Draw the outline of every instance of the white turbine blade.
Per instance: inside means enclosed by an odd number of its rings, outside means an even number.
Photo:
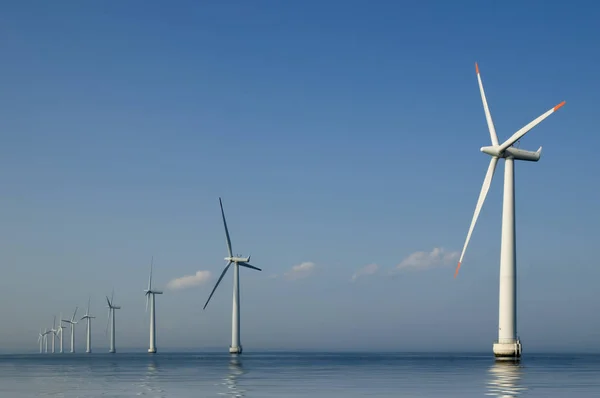
[[[521,138],[528,132],[545,119],[564,105],[567,101],[563,101],[538,117],[522,128],[515,133],[501,145],[500,144],[499,151],[501,152],[512,145]]]
[[[148,304],[149,302],[150,292],[147,292],[146,295],[146,313],[148,310]]]
[[[214,293],[217,287],[221,281],[232,263],[230,260],[227,265],[224,269],[218,280],[215,285],[208,299],[203,308],[204,309],[205,309]]]
[[[89,296],[88,300],[88,304],[86,312],[86,315],[90,314],[89,313],[91,298],[91,296]]]
[[[152,290],[151,289],[152,276],[153,262],[153,257],[152,255],[150,267],[150,271],[148,287],[148,291]]]
[[[466,239],[458,264],[455,273],[454,277],[456,277],[460,268],[464,255],[473,231],[475,225],[484,202],[490,187],[497,163],[498,159],[497,157],[492,157],[485,177],[476,206],[474,214]]]
[[[78,308],[77,306],[76,308],[73,315],[71,319],[71,322],[73,322],[75,318]]]
[[[109,325],[110,321],[110,318],[111,308],[109,308],[108,314],[106,327],[105,331],[105,335],[107,335]]]
[[[106,297],[107,303],[110,309],[111,306],[111,303],[107,295]]]
[[[224,225],[226,236],[227,245],[229,256],[231,257],[233,256],[232,251],[230,236],[228,230],[225,217],[221,198],[219,198],[220,206]]]
[[[250,263],[242,262],[237,263],[241,266],[249,268],[260,271],[263,271],[259,268],[254,266],[249,264]]]
[[[490,134],[491,141],[493,146],[499,145],[497,136],[491,115],[488,105],[483,86],[477,62],[476,65],[476,72],[478,80],[480,92],[482,99],[484,109],[487,123]]]

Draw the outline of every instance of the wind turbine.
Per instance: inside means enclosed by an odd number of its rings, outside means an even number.
[[[476,222],[491,184],[495,169],[499,158],[505,158],[504,188],[500,263],[498,339],[493,345],[493,351],[496,358],[501,359],[512,359],[520,357],[522,351],[520,339],[517,335],[516,320],[516,259],[515,236],[515,203],[514,180],[514,160],[520,160],[537,162],[540,158],[542,146],[535,152],[518,149],[512,146],[533,128],[565,104],[564,101],[550,109],[516,132],[502,144],[499,143],[487,102],[478,66],[476,62],[476,72],[492,145],[480,148],[481,152],[488,154],[492,157],[484,180],[474,214],[454,276],[458,274],[464,255]]]
[[[48,353],[48,340],[47,336],[50,332],[46,328],[44,333],[43,334],[44,339],[45,353]]]
[[[86,334],[86,353],[91,353],[91,319],[94,319],[95,317],[90,315],[89,312],[91,297],[89,297],[88,302],[86,313],[80,320],[82,320],[86,319],[87,323]]]
[[[112,318],[111,327],[110,344],[109,353],[115,353],[115,309],[121,309],[121,306],[116,306],[112,303],[114,303],[114,288],[110,299],[106,296],[107,301],[109,310],[108,314],[107,327],[107,331],[109,324]]]
[[[78,322],[74,320],[78,309],[78,307],[76,307],[73,315],[71,319],[69,320],[62,320],[62,321],[70,324],[71,332],[71,347],[70,352],[73,353],[75,352],[75,339],[74,328],[75,326]]]
[[[146,313],[148,309],[148,301],[150,301],[150,340],[148,352],[151,353],[156,353],[156,331],[155,308],[155,294],[163,294],[163,292],[156,290],[152,290],[152,276],[153,260],[152,256],[150,267],[150,273],[148,285],[148,288],[145,292],[146,300]]]
[[[39,349],[40,353],[43,353],[43,343],[45,334],[42,333],[40,328],[40,331],[38,337]]]
[[[225,230],[227,247],[229,256],[224,258],[228,262],[212,291],[203,309],[205,309],[219,284],[231,265],[234,264],[233,287],[232,327],[232,342],[228,352],[235,354],[242,354],[242,347],[240,341],[240,308],[239,285],[239,266],[261,271],[261,269],[249,264],[250,256],[246,258],[238,256],[240,255],[233,256],[232,247],[230,238],[226,222],[221,198],[219,198],[223,222]]]
[[[59,352],[62,353],[64,352],[63,348],[64,344],[63,345],[64,339],[64,329],[66,328],[62,323],[62,313],[60,313],[60,315],[59,320],[61,321],[59,325],[58,333],[60,333],[60,347]]]
[[[55,340],[57,337],[58,333],[58,329],[56,329],[56,316],[54,316],[53,325],[52,329],[50,331],[51,335],[52,333],[52,338],[51,351],[54,355],[55,351]]]

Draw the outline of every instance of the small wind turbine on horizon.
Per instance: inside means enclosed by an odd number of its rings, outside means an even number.
[[[75,353],[75,336],[74,331],[75,325],[79,322],[75,321],[75,318],[78,308],[77,306],[71,319],[69,320],[62,320],[62,321],[70,324],[71,332],[71,347],[70,351],[71,353]]]
[[[39,348],[39,352],[42,353],[43,353],[43,346],[44,338],[45,334],[42,333],[41,329],[40,329],[38,337]]]
[[[88,301],[88,305],[86,310],[86,314],[79,320],[83,320],[85,319],[87,324],[86,331],[86,353],[91,353],[91,319],[94,319],[95,317],[90,315],[90,313],[89,313],[91,297],[89,297]]]
[[[109,324],[110,323],[111,328],[109,353],[116,353],[115,346],[115,310],[122,308],[114,305],[114,288],[110,300],[107,295],[106,298],[108,305],[109,310],[108,314],[107,325],[105,335],[108,330]]]
[[[501,359],[515,359],[520,358],[522,350],[520,339],[517,334],[516,289],[516,256],[514,166],[514,160],[532,161],[536,162],[540,159],[542,146],[535,152],[514,148],[514,144],[533,128],[564,105],[564,101],[550,109],[516,132],[501,145],[498,140],[484,91],[478,65],[475,64],[479,87],[492,145],[480,148],[481,152],[488,154],[492,157],[485,177],[454,277],[457,275],[478,217],[491,184],[495,169],[499,158],[505,158],[504,188],[503,201],[500,263],[498,340],[493,344],[493,351],[496,358]]]
[[[53,325],[52,330],[51,328],[50,332],[52,336],[51,353],[55,354],[55,341],[57,337],[58,331],[58,329],[56,329],[56,316],[54,316]]]
[[[239,284],[239,266],[261,271],[261,269],[249,264],[250,256],[244,258],[239,255],[233,256],[231,241],[226,222],[221,198],[219,198],[220,207],[226,236],[227,247],[229,256],[224,258],[228,262],[215,285],[203,309],[205,309],[219,284],[231,265],[234,264],[233,285],[232,329],[232,342],[229,351],[232,354],[242,354],[242,346],[240,340],[240,307]]]
[[[148,289],[145,290],[146,302],[146,313],[148,310],[148,303],[150,300],[150,339],[148,353],[156,353],[156,339],[155,300],[155,294],[163,294],[163,292],[156,290],[152,290],[152,282],[153,260],[153,255],[151,259],[150,269],[150,273],[148,285]]]
[[[58,333],[60,333],[60,338],[59,343],[60,341],[59,349],[59,353],[64,353],[64,348],[63,350],[64,344],[64,329],[67,327],[62,324],[62,313],[60,313],[59,320],[60,320],[59,324]]]
[[[45,332],[43,334],[45,350],[45,353],[48,353],[48,337],[47,337],[50,332],[49,332],[47,328],[45,328]]]

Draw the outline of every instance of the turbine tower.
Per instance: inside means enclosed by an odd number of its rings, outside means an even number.
[[[79,322],[75,321],[75,318],[78,308],[77,306],[71,319],[69,320],[62,320],[62,321],[70,324],[71,332],[71,347],[70,351],[71,353],[75,353],[75,336],[74,331],[75,325]]]
[[[231,265],[234,264],[233,287],[232,329],[232,342],[229,351],[232,354],[242,354],[242,347],[240,341],[240,307],[239,284],[239,266],[261,271],[261,269],[249,264],[250,256],[246,258],[233,255],[231,242],[226,222],[221,197],[219,199],[226,238],[227,247],[229,256],[224,258],[228,262],[213,289],[203,309],[205,309],[219,284]]]
[[[107,295],[106,297],[109,309],[107,323],[107,327],[106,331],[108,330],[109,322],[111,326],[110,344],[109,353],[116,353],[115,346],[115,310],[122,308],[114,305],[114,288],[110,300]]]
[[[94,319],[95,317],[90,315],[89,312],[91,297],[88,300],[88,304],[87,308],[86,313],[80,320],[84,320],[85,319],[87,323],[86,334],[86,353],[91,353],[91,319]]]
[[[540,159],[542,146],[535,152],[514,148],[514,144],[533,128],[565,104],[564,101],[544,113],[516,132],[501,145],[498,140],[484,91],[478,65],[475,64],[479,87],[492,145],[480,148],[481,152],[488,154],[492,157],[482,186],[475,210],[454,277],[458,274],[465,252],[478,217],[491,184],[495,169],[499,158],[505,158],[504,187],[500,263],[498,340],[493,344],[493,351],[496,359],[515,359],[520,358],[522,350],[520,340],[517,334],[516,291],[516,259],[515,236],[515,204],[514,181],[514,160],[532,161],[536,162]]]
[[[148,353],[156,353],[156,339],[155,300],[155,294],[163,294],[163,292],[156,290],[152,290],[152,278],[153,260],[153,256],[151,259],[149,280],[148,284],[148,288],[145,292],[146,300],[146,313],[148,309],[148,303],[150,300],[150,339]]]
[[[60,333],[60,346],[59,351],[60,353],[64,353],[64,348],[63,350],[64,344],[64,329],[67,327],[62,324],[62,313],[60,313],[60,315],[59,320],[61,321],[59,325],[58,333]]]

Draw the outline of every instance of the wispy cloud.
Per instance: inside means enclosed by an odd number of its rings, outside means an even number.
[[[293,266],[291,270],[283,275],[289,280],[294,280],[308,277],[313,273],[316,267],[316,264],[312,262],[303,262],[303,263]]]
[[[167,289],[178,290],[188,288],[201,285],[207,282],[211,277],[211,271],[199,271],[193,275],[189,275],[173,279],[167,285]]]
[[[375,274],[378,271],[379,267],[377,264],[374,263],[366,265],[353,274],[352,279],[352,281],[354,281],[358,278],[362,276],[366,276]]]
[[[459,253],[455,251],[448,252],[443,248],[435,248],[430,252],[420,251],[413,253],[400,262],[396,267],[396,269],[403,269],[410,268],[421,269],[438,266],[448,265],[457,260],[459,256]]]

